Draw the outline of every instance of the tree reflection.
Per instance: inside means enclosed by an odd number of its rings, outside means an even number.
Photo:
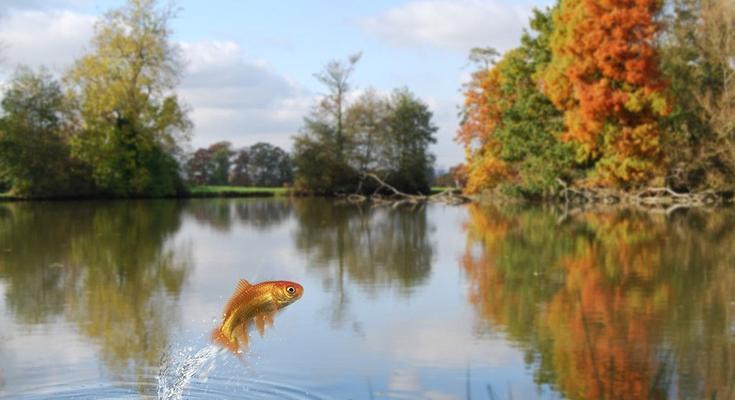
[[[229,232],[237,222],[245,226],[250,226],[260,230],[265,230],[283,223],[291,214],[290,200],[285,198],[243,198],[241,199],[218,199],[194,200],[188,203],[186,208],[187,214],[191,215],[198,223],[222,232]]]
[[[730,210],[709,214],[692,211],[670,218],[634,212],[584,213],[559,227],[552,213],[537,210],[518,212],[470,206],[467,226],[467,248],[460,263],[470,281],[469,300],[476,309],[482,331],[492,328],[502,329],[525,350],[528,364],[533,364],[537,383],[551,385],[571,399],[650,398],[732,398],[735,394],[735,335],[733,331],[735,291],[735,232],[726,228],[735,223],[735,213]]]
[[[339,323],[344,316],[348,299],[346,287],[349,283],[358,284],[370,293],[375,294],[377,288],[396,287],[400,292],[407,293],[414,287],[424,282],[429,276],[435,251],[429,239],[430,232],[434,229],[428,221],[425,208],[414,210],[395,210],[388,208],[373,208],[329,202],[318,199],[301,199],[293,205],[298,224],[295,236],[296,247],[309,257],[310,264],[323,272],[325,286],[334,291],[337,298],[334,304],[332,320]]]
[[[100,346],[103,361],[112,372],[121,377],[133,375],[141,386],[150,380],[145,377],[156,367],[179,318],[175,304],[190,269],[188,248],[174,247],[168,238],[179,229],[181,209],[179,203],[159,201],[137,201],[139,202],[23,204],[3,205],[5,215],[0,232],[0,241],[7,250],[0,254],[0,276],[6,283],[6,306],[18,321],[26,325],[51,323],[51,318],[62,316],[76,324],[79,330]]]

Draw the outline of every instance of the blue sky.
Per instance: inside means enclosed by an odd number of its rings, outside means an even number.
[[[516,45],[532,8],[548,6],[550,0],[455,0],[291,1],[181,0],[181,13],[173,22],[174,38],[181,46],[188,65],[178,90],[189,106],[195,129],[191,145],[197,147],[227,139],[240,147],[264,140],[290,149],[291,138],[299,129],[302,117],[322,90],[313,76],[327,61],[360,51],[364,54],[354,74],[355,94],[370,87],[384,93],[405,85],[424,100],[435,114],[439,141],[433,148],[439,166],[448,167],[463,160],[463,151],[452,139],[458,123],[457,114],[461,101],[460,86],[470,73],[465,57],[472,46],[491,46],[503,51]],[[91,35],[95,19],[107,10],[123,3],[119,0],[0,0],[0,41],[3,45],[2,77],[6,77],[17,64],[46,65],[59,74],[83,51]]]

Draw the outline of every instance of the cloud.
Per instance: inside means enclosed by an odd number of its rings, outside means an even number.
[[[416,0],[403,5],[389,9],[380,15],[361,19],[358,24],[362,29],[393,45],[410,47],[419,46],[430,46],[446,49],[466,51],[473,47],[490,46],[502,51],[517,45],[523,29],[527,25],[530,9],[495,0],[442,0],[426,1]]]
[[[92,2],[92,0],[3,0],[0,3],[0,13],[10,9],[23,9],[42,8],[49,9],[56,8],[58,9],[66,7],[84,5]]]
[[[1,51],[4,69],[12,69],[19,64],[34,66],[46,65],[54,69],[68,66],[75,58],[81,55],[86,45],[93,35],[93,28],[96,18],[92,16],[65,11],[14,10],[0,18],[0,42],[3,46]]]
[[[188,62],[185,75],[179,90],[182,97],[192,108],[191,117],[195,125],[194,146],[204,146],[220,140],[229,140],[237,146],[249,145],[259,141],[266,141],[286,148],[290,147],[290,137],[298,131],[302,118],[307,113],[314,97],[296,83],[277,73],[263,61],[247,59],[236,42],[203,41],[181,44],[184,55]]]

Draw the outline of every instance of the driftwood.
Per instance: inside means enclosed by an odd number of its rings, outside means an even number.
[[[463,204],[471,201],[470,198],[461,194],[461,190],[452,188],[433,195],[415,194],[404,193],[386,182],[374,173],[363,173],[356,192],[346,196],[346,200],[351,203],[359,203],[368,202],[375,206],[389,206],[396,208],[409,205],[415,207],[429,203],[441,203],[453,205]],[[378,186],[371,194],[367,195],[363,193],[363,183],[367,180],[373,180]]]
[[[708,191],[683,193],[675,191],[667,187],[658,187],[644,188],[637,191],[627,192],[601,188],[573,188],[561,179],[556,179],[562,188],[556,196],[567,206],[615,205],[631,206],[645,209],[652,212],[661,212],[669,214],[678,209],[697,207],[722,205],[732,200],[732,195],[722,192]]]

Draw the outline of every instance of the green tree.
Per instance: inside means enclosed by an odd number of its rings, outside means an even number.
[[[231,161],[235,153],[230,142],[224,141],[212,145],[207,149],[210,155],[211,169],[211,174],[207,183],[214,185],[227,185],[232,164]]]
[[[298,189],[323,194],[330,194],[352,190],[358,179],[358,174],[349,164],[345,156],[345,144],[344,113],[350,86],[349,79],[360,57],[359,53],[349,57],[346,62],[333,60],[326,65],[324,70],[314,75],[326,87],[327,92],[304,120],[304,126],[299,135],[295,137],[293,161],[296,175],[295,183]]]
[[[191,125],[182,106],[173,91],[182,68],[177,48],[171,41],[169,22],[173,15],[173,8],[160,9],[155,0],[129,0],[125,5],[106,14],[96,26],[90,52],[78,60],[66,76],[71,97],[75,100],[81,127],[71,140],[72,153],[91,166],[95,182],[107,193],[124,196],[172,194],[182,189],[175,155],[179,149],[179,143],[187,138]]]
[[[345,121],[348,139],[350,144],[349,155],[351,166],[359,172],[372,172],[377,170],[384,161],[380,149],[385,141],[386,119],[388,112],[388,102],[373,90],[369,90],[363,94],[347,109]]]
[[[69,147],[66,141],[69,131],[68,107],[60,86],[46,70],[34,71],[28,68],[22,67],[17,70],[2,101],[4,115],[0,121],[0,174],[17,195],[40,197],[47,196],[79,195],[90,191],[93,187],[84,177],[86,170],[80,163],[71,159]]]
[[[735,63],[735,4],[727,0],[672,0],[665,33],[661,45],[661,67],[669,82],[670,96],[674,99],[672,112],[667,121],[667,128],[664,140],[665,150],[675,168],[670,174],[671,184],[682,189],[695,189],[701,187],[719,187],[732,185],[735,172]]]
[[[383,150],[388,182],[408,192],[416,192],[429,193],[434,157],[429,151],[428,146],[436,142],[435,134],[438,128],[432,122],[432,113],[426,105],[406,88],[394,90],[389,101]]]
[[[270,187],[281,186],[292,181],[292,169],[290,156],[281,148],[270,144],[261,142],[254,145],[249,148],[248,169],[252,185]]]

